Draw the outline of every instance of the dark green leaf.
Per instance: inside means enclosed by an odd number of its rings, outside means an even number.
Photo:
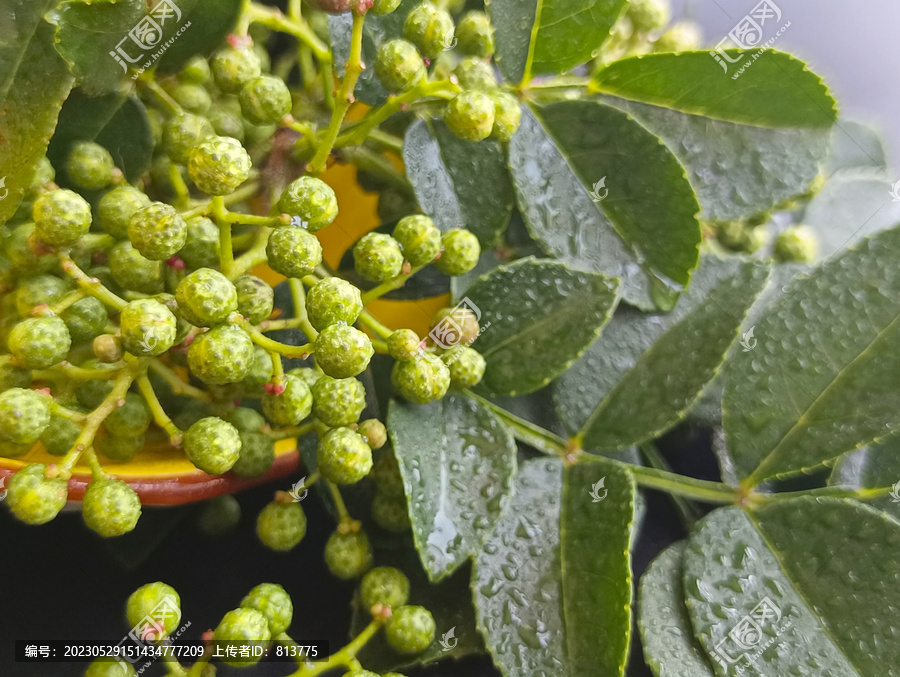
[[[532,75],[561,73],[587,62],[608,36],[610,30],[628,3],[624,0],[487,0],[486,4],[495,27],[497,51],[496,61],[505,79],[512,84],[528,81]]]
[[[699,209],[694,193],[679,162],[660,140],[623,112],[596,101],[565,101],[533,109],[510,144],[510,165],[520,207],[533,236],[551,253],[577,266],[623,277],[625,299],[648,309],[648,295],[667,310],[687,286],[698,259],[700,232],[696,215]],[[650,277],[651,282],[638,278],[641,266]]]
[[[43,24],[43,14],[57,4],[58,0],[7,0],[4,4],[4,10],[0,19],[0,32],[3,36],[0,46],[0,101],[5,99],[20,69],[31,65],[24,59],[25,51],[35,38],[38,27]]]
[[[63,105],[57,128],[48,151],[48,156],[55,167],[62,169],[71,146],[77,141],[95,141],[105,147],[112,155],[118,167],[123,170],[127,180],[133,183],[149,168],[153,150],[153,138],[145,107],[136,97],[113,93],[92,97],[79,90],[75,90]],[[64,172],[60,171],[57,177],[58,182],[66,183]]]
[[[418,120],[407,129],[403,153],[407,174],[415,189],[419,204],[442,231],[463,227],[473,232],[479,239],[483,247],[494,246],[509,222],[514,202],[513,192],[503,150],[499,143],[489,139],[475,145],[462,140],[450,132],[443,122]]]
[[[468,306],[478,309],[482,331],[474,345],[487,361],[485,377],[478,389],[482,394],[496,396],[526,394],[541,388],[558,376],[592,344],[608,320],[616,304],[617,280],[598,274],[575,271],[561,263],[529,258],[494,270],[476,281],[467,291]]]
[[[641,578],[638,595],[638,624],[646,663],[657,677],[713,677],[714,673],[704,652],[695,639],[684,600],[682,559],[685,547],[685,542],[679,542],[667,548],[652,562]]]
[[[684,557],[684,586],[689,614],[698,639],[715,664],[717,675],[734,675],[739,667],[750,675],[828,675],[832,677],[855,677],[865,675],[900,676],[900,645],[894,635],[900,624],[900,588],[895,558],[900,546],[900,524],[883,514],[850,500],[810,497],[775,502],[750,514],[733,507],[714,511],[691,536]]]
[[[190,21],[189,33],[173,42],[159,61],[160,71],[169,72],[179,69],[190,57],[199,54],[207,56],[222,45],[225,38],[233,29],[241,10],[241,0],[181,0],[178,4],[184,15],[181,26]]]
[[[884,440],[841,457],[836,464],[829,480],[829,485],[847,487],[857,489],[880,489],[891,487],[891,492],[871,500],[867,500],[866,504],[900,519],[900,437],[892,436]]]
[[[894,348],[900,334],[900,280],[895,262],[900,258],[900,229],[891,229],[858,243],[855,247],[831,259],[806,278],[795,279],[755,326],[756,347],[750,352],[738,354],[729,369],[723,405],[723,420],[729,447],[741,477],[751,484],[813,468],[895,430],[900,423],[900,391],[895,387],[900,377],[900,356]]]
[[[388,426],[396,457],[403,475],[414,539],[424,567],[431,580],[441,580],[477,552],[497,521],[509,496],[516,469],[516,447],[511,433],[496,417],[479,404],[460,395],[453,394],[426,406],[397,401],[391,403],[388,414]]]
[[[821,79],[806,68],[805,63],[788,54],[772,50],[765,51],[736,80],[729,76],[709,51],[651,54],[627,58],[611,63],[596,73],[592,85],[595,91],[718,120],[763,127],[784,128],[830,127],[837,119],[836,104]],[[739,56],[740,50],[727,50],[730,57]]]
[[[746,313],[764,286],[768,275],[768,266],[707,255],[702,261],[690,288],[670,314],[648,314],[622,307],[599,339],[576,364],[561,377],[555,386],[555,395],[562,419],[569,433],[581,438],[586,449],[622,448],[656,437],[680,420],[704,387],[714,376],[735,339]]]

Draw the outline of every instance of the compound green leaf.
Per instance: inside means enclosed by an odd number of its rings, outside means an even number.
[[[509,496],[516,471],[516,446],[511,433],[496,417],[479,404],[460,395],[451,394],[439,401],[424,406],[392,400],[388,412],[388,428],[404,482],[415,543],[429,578],[436,582],[451,573],[478,551],[498,520]]]
[[[882,513],[850,500],[808,497],[775,502],[748,515],[738,508],[723,508],[709,515],[691,535],[684,557],[684,586],[687,605],[695,633],[712,662],[717,675],[735,675],[739,669],[749,675],[799,675],[839,677],[900,676],[900,644],[896,640],[896,630],[900,625],[900,573],[896,566],[896,554],[900,545],[900,523]]]
[[[704,387],[715,375],[735,339],[745,315],[765,285],[769,268],[762,264],[708,256],[703,259],[690,288],[670,314],[649,314],[623,307],[605,329],[602,336],[573,367],[563,374],[555,386],[555,397],[564,424],[570,434],[578,436],[586,449],[612,449],[626,447],[654,438],[679,421],[687,412]]]
[[[706,656],[694,636],[684,599],[682,559],[686,543],[680,542],[667,548],[656,557],[641,577],[638,592],[638,623],[645,661],[656,677],[713,677],[714,673]]]
[[[567,677],[571,675],[606,677],[623,674],[630,638],[631,587],[629,545],[634,512],[635,485],[629,473],[601,459],[567,468],[558,460],[536,460],[524,465],[518,476],[513,501],[477,557],[472,581],[478,624],[496,665],[506,677]]]
[[[559,262],[527,258],[507,266],[499,267],[480,278],[467,290],[464,303],[478,315],[482,331],[474,345],[487,361],[486,374],[477,391],[488,396],[510,396],[529,393],[541,388],[560,375],[595,341],[616,305],[618,281],[600,274],[576,271]]]
[[[418,120],[407,129],[403,153],[407,174],[414,187],[419,204],[442,231],[463,227],[474,233],[485,248],[495,246],[509,222],[514,204],[514,196],[503,150],[500,144],[490,139],[474,144],[462,140],[450,132],[443,122]]]
[[[900,438],[892,436],[883,440],[843,456],[837,461],[829,479],[829,485],[859,489],[879,489],[890,488],[890,492],[869,500],[865,500],[865,504],[885,512],[900,520]]]
[[[561,73],[587,62],[608,36],[611,28],[627,5],[626,0],[487,0],[486,5],[490,13],[495,30],[497,64],[506,81],[513,84],[530,80],[532,75]]]
[[[836,104],[820,77],[808,70],[805,63],[786,53],[767,49],[736,79],[731,78],[709,51],[651,54],[621,59],[596,72],[591,86],[594,91],[718,120],[761,127],[786,128],[832,127],[837,118]],[[739,56],[740,50],[727,50],[729,56]]]
[[[36,37],[36,31],[43,22],[43,14],[57,4],[57,0],[7,0],[4,4],[4,11],[0,21],[0,31],[4,37],[0,44],[0,100],[5,99],[20,69],[28,66],[29,62],[25,60],[25,54],[30,44]]]
[[[900,274],[895,263],[900,257],[900,229],[896,228],[864,240],[825,263],[808,276],[795,279],[755,326],[756,347],[750,352],[739,355],[729,367],[723,405],[723,424],[739,475],[751,484],[812,468],[888,434],[900,427],[900,357],[894,347],[900,335]]]

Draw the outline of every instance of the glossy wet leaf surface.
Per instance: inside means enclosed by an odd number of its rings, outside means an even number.
[[[828,485],[853,488],[878,489],[888,488],[890,491],[874,499],[863,501],[866,505],[883,511],[900,521],[900,438],[893,436],[843,456],[837,461],[829,479]]]

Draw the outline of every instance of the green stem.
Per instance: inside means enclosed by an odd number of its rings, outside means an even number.
[[[212,212],[219,229],[220,259],[220,269],[223,275],[233,280],[232,269],[234,262],[232,238],[231,227],[231,223],[228,219],[228,212],[222,200],[222,196],[214,196],[211,201]]]
[[[681,496],[675,495],[670,496],[679,514],[680,519],[686,531],[690,531],[693,525],[700,516],[696,508],[692,503]],[[640,446],[640,450],[642,454],[651,467],[661,470],[671,472],[671,468],[664,457],[660,454],[657,448],[651,442]]]
[[[336,509],[338,513],[340,523],[348,523],[353,521],[351,517],[337,485],[333,482],[326,479],[325,482],[329,489],[335,503]]]
[[[300,346],[292,346],[281,343],[267,337],[261,332],[247,322],[242,324],[250,336],[253,342],[270,352],[274,352],[288,358],[300,358],[314,353],[314,344],[311,343]]]
[[[486,399],[468,390],[464,390],[463,394],[477,402],[488,409],[511,429],[515,437],[524,443],[548,454],[565,457],[570,451],[567,441],[563,438],[534,424],[516,416]]]
[[[306,309],[306,293],[302,281],[295,278],[289,278],[289,286],[292,296],[294,315],[294,319],[298,324],[300,329],[309,340],[314,342],[318,333],[309,321]]]
[[[50,312],[56,315],[58,315],[68,308],[88,295],[84,289],[79,288],[71,292],[49,307]]]
[[[155,392],[151,383],[145,373],[137,378],[137,386],[149,406],[155,422],[170,436],[170,443],[174,446],[180,446],[182,442],[182,431],[177,427],[166,413]]]
[[[207,404],[212,403],[209,394],[193,386],[186,382],[175,372],[171,368],[155,358],[149,364],[149,369],[165,380],[176,395],[182,395],[191,397]]]
[[[84,423],[87,419],[87,414],[77,412],[67,408],[54,399],[51,403],[50,407],[53,414],[57,416],[79,424]]]
[[[386,294],[401,287],[413,276],[429,264],[424,265],[412,268],[409,273],[402,274],[375,287],[362,295],[362,301],[364,306]]]
[[[192,665],[188,672],[188,677],[202,677],[204,670],[211,660],[213,652],[212,647],[208,646],[204,650],[203,654],[197,662]]]
[[[168,169],[168,177],[176,195],[176,207],[181,210],[190,208],[190,194],[189,189],[182,176],[181,168],[173,162]]]
[[[368,135],[367,140],[376,144],[383,149],[392,151],[398,154],[402,154],[404,143],[403,139],[394,135],[382,131],[376,128],[371,130]]]
[[[75,281],[82,290],[106,304],[117,310],[121,311],[127,304],[124,300],[106,288],[99,279],[90,277],[78,267],[76,263],[68,256],[60,256],[61,267],[64,272]]]
[[[155,81],[153,72],[145,72],[139,76],[138,82],[148,90],[162,107],[172,115],[177,116],[183,114],[183,108]]]
[[[318,421],[314,420],[306,423],[288,428],[263,431],[266,435],[275,440],[295,438],[308,433],[314,431],[318,425]]]
[[[88,447],[84,452],[84,456],[85,456],[92,473],[93,480],[103,479],[106,475],[100,463],[96,453],[93,447]]]
[[[289,17],[284,16],[280,10],[256,3],[250,3],[246,13],[249,22],[258,23],[272,29],[290,34],[308,46],[320,62],[331,63],[332,58],[330,50],[318,37],[306,21],[301,18]]]
[[[341,650],[331,656],[327,660],[314,663],[305,663],[295,672],[290,677],[311,677],[341,666],[357,670],[358,662],[355,655],[374,637],[383,624],[383,620],[376,618],[355,638]]]
[[[862,488],[849,488],[837,486],[827,486],[804,490],[772,494],[768,493],[753,493],[747,500],[747,504],[752,508],[761,507],[770,503],[806,497],[850,498],[865,501],[884,497],[892,493],[894,487]]]
[[[368,311],[363,310],[358,317],[358,323],[367,328],[374,333],[380,338],[385,340],[394,332],[373,317]]]
[[[258,231],[256,240],[253,246],[233,262],[231,279],[235,279],[260,264],[266,263],[267,259],[266,249],[272,229],[264,227]]]
[[[407,177],[396,169],[392,163],[383,155],[364,146],[353,146],[342,149],[341,154],[344,159],[352,163],[358,168],[377,176],[409,197],[414,199],[415,193]]]

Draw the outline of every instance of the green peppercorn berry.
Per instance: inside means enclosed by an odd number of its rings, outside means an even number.
[[[0,439],[0,457],[11,458],[16,458],[24,455],[32,450],[33,445],[29,444],[20,444]]]
[[[484,90],[489,92],[497,87],[497,80],[493,69],[489,63],[483,59],[471,57],[467,57],[461,61],[453,71],[461,88],[465,90],[475,89],[478,90]]]
[[[0,391],[5,391],[11,388],[26,388],[30,386],[32,381],[32,372],[28,369],[8,363],[0,364]]]
[[[775,240],[774,251],[775,259],[780,262],[799,262],[810,263],[814,261],[818,252],[818,241],[812,229],[806,226],[792,226],[781,232]]]
[[[7,338],[7,344],[10,351],[24,367],[31,369],[42,369],[53,365],[65,359],[71,346],[71,339],[65,323],[60,317],[52,316],[24,319],[14,327]]]
[[[60,189],[42,193],[34,202],[32,215],[37,236],[46,243],[56,246],[67,246],[73,244],[89,231],[92,220],[90,204],[78,194],[69,190]]]
[[[158,611],[160,606],[164,605],[167,612],[159,630],[168,635],[178,629],[181,618],[181,597],[173,587],[159,581],[143,585],[133,592],[128,598],[126,604],[126,618],[129,625],[133,627],[141,625],[144,620]]]
[[[309,289],[306,299],[306,308],[309,320],[313,327],[319,331],[331,325],[340,323],[351,325],[355,323],[363,308],[360,290],[349,282],[337,277],[329,277],[319,281]]]
[[[374,353],[374,349],[368,336],[350,325],[329,325],[320,332],[315,342],[315,354],[316,364],[326,374],[334,378],[347,378],[356,376],[365,371]]]
[[[317,451],[317,460],[319,469],[326,478],[338,484],[354,484],[369,474],[372,467],[372,451],[361,435],[349,428],[341,427],[330,430],[320,439]]]
[[[106,418],[103,423],[104,429],[112,434],[122,436],[139,436],[146,432],[151,421],[151,414],[141,395],[134,393],[127,393],[123,399],[123,403]]]
[[[191,343],[188,352],[188,362],[191,372],[205,383],[212,385],[222,385],[239,382],[247,376],[255,361],[256,354],[252,340],[244,330],[234,325],[220,325],[199,336]]]
[[[396,39],[382,44],[377,51],[375,66],[375,72],[382,84],[391,92],[400,93],[408,91],[423,81],[427,73],[423,60],[415,46],[406,40]]]
[[[241,447],[239,458],[231,469],[232,473],[240,477],[258,477],[266,473],[271,467],[274,461],[274,441],[267,435],[256,432],[240,432]]]
[[[19,287],[15,292],[15,298],[16,308],[20,316],[24,318],[30,317],[35,307],[44,304],[51,305],[63,297],[69,289],[68,285],[58,277],[47,274],[41,274],[26,279],[20,283]]]
[[[376,484],[378,493],[394,498],[403,498],[405,494],[403,479],[396,457],[391,449],[387,449],[376,457],[373,467],[372,473],[372,477]]]
[[[240,647],[261,647],[265,649],[271,638],[271,634],[268,620],[264,614],[254,608],[238,608],[227,613],[214,631],[214,638],[222,653],[240,655]],[[231,658],[221,659],[223,663],[235,667],[246,667],[256,663],[261,659],[250,651],[250,657],[242,660]]]
[[[6,244],[6,254],[12,267],[12,272],[27,275],[32,275],[50,271],[58,267],[58,257],[51,252],[37,253],[43,250],[38,247],[35,223],[30,222],[19,225],[13,229]]]
[[[370,11],[374,14],[379,15],[386,15],[394,12],[399,6],[402,0],[374,0],[374,3]]]
[[[442,398],[447,392],[450,382],[450,372],[439,358],[426,352],[412,360],[395,362],[392,372],[392,385],[399,394],[411,402],[418,404],[426,404]]]
[[[175,295],[178,305],[179,313],[187,320],[197,326],[210,326],[224,322],[232,312],[238,309],[238,293],[233,283],[218,271],[208,268],[201,268],[191,273],[179,283]]]
[[[249,178],[252,163],[249,155],[240,142],[233,138],[216,136],[204,140],[190,152],[188,164],[189,175],[200,190],[214,196],[221,196],[230,194]]]
[[[249,274],[243,274],[234,283],[237,294],[237,311],[243,316],[250,320],[251,324],[258,324],[268,319],[273,312],[274,304],[274,292],[271,286],[260,278]]]
[[[293,369],[287,372],[287,375],[299,378],[304,381],[311,390],[322,375],[322,374],[313,368],[305,367]]]
[[[404,256],[399,243],[391,236],[384,234],[371,232],[362,237],[354,247],[353,252],[355,267],[358,273],[367,279],[377,282],[384,282],[398,276],[402,270]]]
[[[109,538],[122,535],[133,530],[139,519],[141,512],[141,502],[136,492],[126,483],[117,479],[106,478],[94,480],[90,483],[82,499],[82,510],[84,521],[88,527],[102,536]]]
[[[109,185],[113,180],[115,168],[115,162],[107,149],[96,143],[88,141],[81,141],[75,143],[69,152],[66,162],[66,172],[70,180],[80,188],[91,190],[99,190]]]
[[[474,142],[478,142],[489,137],[493,129],[495,118],[495,105],[489,94],[476,90],[470,90],[462,92],[449,102],[443,119],[452,132],[463,140]]]
[[[299,217],[310,232],[315,232],[333,223],[339,212],[337,199],[333,190],[328,184],[314,177],[304,176],[293,181],[282,194],[277,204],[277,209],[283,213]]]
[[[436,263],[436,267],[442,272],[450,276],[458,276],[470,272],[477,264],[482,251],[476,236],[466,229],[454,229],[442,234],[442,254]]]
[[[440,356],[447,366],[450,372],[451,385],[459,389],[471,388],[481,382],[486,366],[484,358],[474,349],[462,346],[458,346]]]
[[[237,407],[229,412],[224,418],[233,425],[241,432],[258,432],[262,429],[266,422],[263,416],[256,411],[247,407]]]
[[[298,545],[305,535],[307,527],[307,519],[299,503],[293,502],[288,503],[272,502],[265,506],[258,516],[256,530],[258,536],[264,545],[275,551],[289,551]]]
[[[371,566],[373,558],[371,546],[368,538],[365,533],[361,531],[343,534],[336,530],[329,538],[326,544],[324,553],[326,563],[331,573],[340,579],[347,580],[360,576]]]
[[[151,260],[165,261],[177,253],[186,242],[187,227],[183,219],[174,207],[160,202],[156,202],[138,210],[129,221],[128,236],[134,246],[145,257]]]
[[[434,640],[436,626],[431,613],[422,606],[402,606],[394,610],[386,625],[386,637],[390,646],[398,652],[407,654],[420,653],[429,647]]]
[[[358,429],[359,434],[363,436],[370,448],[375,449],[379,449],[385,445],[387,441],[387,432],[383,423],[376,419],[367,419],[359,424]]]
[[[269,264],[274,271],[287,277],[300,278],[312,274],[314,270],[322,261],[322,248],[317,238],[302,227],[294,226],[286,226],[277,229],[270,235],[266,251]]]
[[[457,47],[463,54],[479,57],[490,57],[494,52],[495,47],[494,38],[494,30],[489,18],[483,11],[470,11],[459,22],[455,32],[458,42]]]
[[[77,343],[90,340],[99,335],[104,329],[109,319],[106,307],[102,302],[93,297],[87,297],[77,301],[62,312],[60,316],[65,323],[73,343]]]
[[[696,23],[688,21],[682,21],[671,25],[656,41],[653,46],[655,52],[674,52],[687,51],[699,49],[703,41],[701,29]]]
[[[416,7],[408,14],[403,27],[403,37],[417,46],[422,54],[428,58],[434,59],[442,52],[455,47],[454,30],[455,26],[451,15],[445,10],[439,8],[429,2],[424,2]]]
[[[245,118],[254,124],[260,125],[277,123],[286,115],[290,113],[292,106],[292,101],[290,91],[282,79],[274,76],[266,75],[251,80],[244,84],[240,92],[240,102],[242,111]]]
[[[105,194],[99,201],[97,212],[99,224],[104,231],[118,239],[127,237],[128,224],[134,213],[151,203],[150,198],[142,192],[130,186],[124,185],[115,188]]]
[[[109,394],[113,387],[113,383],[112,379],[91,379],[80,382],[75,388],[75,394],[79,403],[90,410],[96,409]],[[115,370],[115,365],[99,362],[99,360],[91,358],[80,365],[83,369],[98,370]]]
[[[201,85],[193,83],[184,83],[172,89],[170,93],[171,97],[185,110],[198,115],[204,115],[209,111],[212,104],[212,100],[208,91]]]
[[[636,31],[647,32],[659,29],[668,24],[670,12],[668,4],[665,0],[631,0],[628,6],[627,15],[630,19],[633,26]]]
[[[322,376],[312,388],[313,410],[315,417],[330,427],[348,426],[358,421],[361,414],[366,405],[366,393],[363,384],[355,378],[337,379],[327,376]]]
[[[204,117],[189,113],[185,113],[170,118],[163,126],[162,149],[174,163],[185,166],[188,162],[191,150],[201,142],[213,136],[215,132],[209,120]]]
[[[377,567],[366,573],[361,582],[361,598],[364,608],[369,609],[378,604],[391,607],[400,607],[406,604],[409,598],[410,584],[408,579],[400,570],[390,567]]]
[[[219,243],[219,229],[209,218],[197,216],[189,218],[185,221],[187,229],[185,243],[178,255],[189,268],[195,269],[212,267],[218,264],[220,248]]]
[[[95,449],[111,460],[123,462],[130,461],[143,447],[147,437],[143,434],[135,436],[130,434],[125,436],[111,434],[107,432],[107,434],[101,437],[97,437],[94,442]]]
[[[57,414],[51,413],[49,424],[40,437],[41,444],[48,453],[55,456],[61,456],[68,452],[74,445],[82,429],[79,424]]]
[[[244,131],[244,121],[238,96],[227,95],[220,98],[217,102],[217,106],[209,111],[207,118],[217,135],[231,137],[243,142],[245,138]]]
[[[219,475],[225,473],[233,467],[239,458],[241,450],[241,440],[238,430],[231,424],[217,417],[206,417],[197,422],[188,429],[184,437],[184,446],[187,456],[196,467],[211,475]]]
[[[395,331],[387,338],[387,345],[390,356],[397,360],[410,360],[416,357],[422,351],[422,342],[417,333],[410,329],[400,329]]]
[[[491,96],[495,106],[495,118],[492,132],[495,137],[503,142],[508,142],[519,128],[521,121],[521,107],[516,97],[506,92],[494,91]]]
[[[112,661],[108,658],[97,658],[90,664],[85,673],[84,677],[135,677],[137,674],[134,667],[129,663],[120,661]]]
[[[441,251],[441,234],[430,217],[422,215],[411,215],[401,219],[394,229],[393,236],[400,246],[404,256],[412,266],[422,266],[434,260]]]
[[[284,383],[285,387],[284,391],[278,395],[267,393],[262,397],[262,404],[263,412],[268,420],[277,425],[284,426],[292,426],[297,424],[308,416],[312,409],[313,397],[307,384],[298,377],[286,375]]]
[[[254,358],[247,374],[237,385],[239,394],[230,399],[234,399],[246,397],[259,398],[264,396],[264,386],[272,380],[274,368],[271,356],[266,350],[259,346],[254,346]]]
[[[270,583],[262,583],[251,590],[240,603],[240,607],[255,609],[263,614],[267,619],[272,636],[276,636],[287,631],[292,621],[293,613],[293,606],[291,598],[281,585]]]
[[[468,308],[464,306],[458,306],[453,308],[444,308],[438,311],[431,320],[431,329],[429,336],[441,349],[448,349],[460,345],[469,345],[481,334],[477,316]]]
[[[261,75],[261,61],[259,56],[250,45],[241,48],[227,47],[216,53],[213,59],[212,70],[216,84],[224,93],[238,93],[244,84]]]
[[[94,338],[92,343],[92,347],[94,354],[101,362],[108,363],[116,362],[122,359],[124,355],[124,351],[120,337],[110,334],[102,334]]]
[[[9,481],[6,498],[12,512],[19,520],[32,525],[44,524],[54,519],[66,504],[68,496],[68,484],[63,478],[45,478],[46,464],[31,464],[16,472]]]
[[[204,84],[208,82],[211,76],[211,71],[207,59],[200,55],[196,55],[188,60],[184,65],[179,74],[182,81],[200,84]]]
[[[226,494],[203,502],[195,522],[198,529],[205,535],[213,538],[222,536],[234,530],[241,521],[241,510],[240,503],[231,495]]]
[[[125,289],[150,294],[161,291],[163,279],[162,262],[145,258],[138,250],[134,248],[130,241],[125,240],[116,244],[110,249],[109,258],[109,266],[111,274],[116,283]]]

